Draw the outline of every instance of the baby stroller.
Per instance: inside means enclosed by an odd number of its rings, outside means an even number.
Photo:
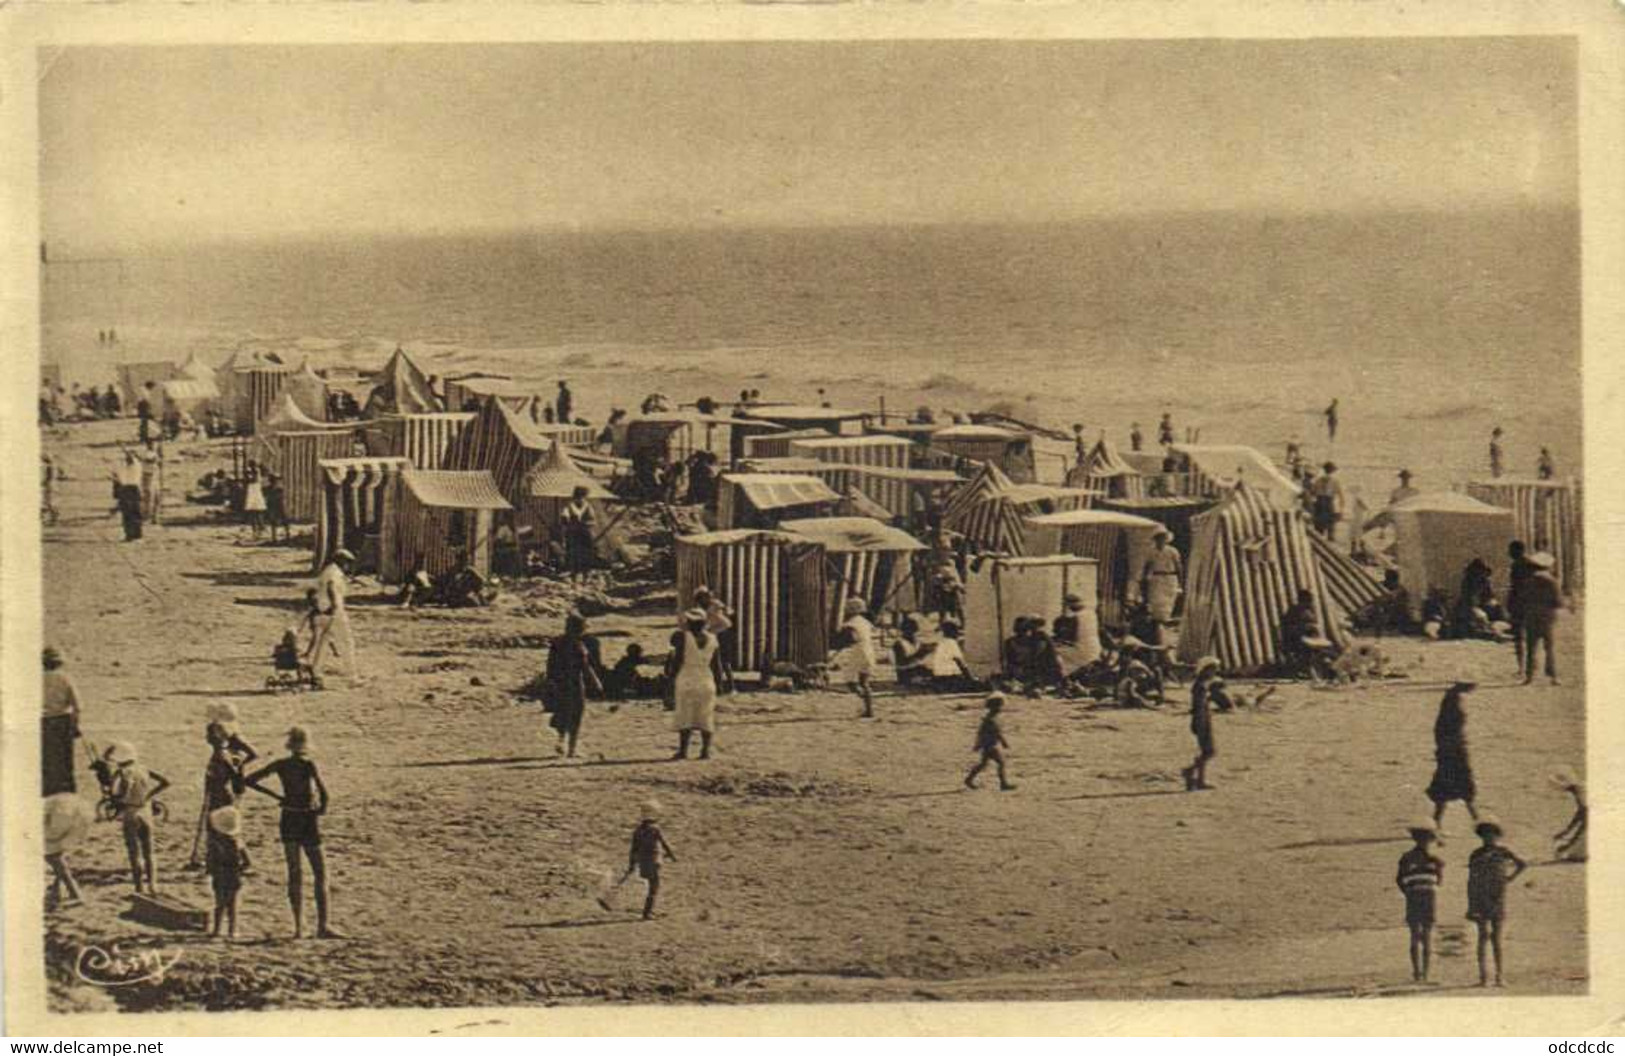
[[[115,794],[116,766],[86,738],[83,743],[90,758],[89,768],[96,778],[100,792],[100,798],[95,809],[95,815],[98,821],[113,821],[118,815],[119,807]],[[154,821],[163,821],[167,816],[167,808],[160,800],[152,799],[150,805]]]
[[[288,691],[301,692],[307,689],[322,689],[322,680],[314,672],[312,665],[305,662],[300,650],[295,629],[288,628],[272,651],[273,671],[266,681],[266,688],[274,692]]]

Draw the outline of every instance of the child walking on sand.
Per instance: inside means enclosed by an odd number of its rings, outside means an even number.
[[[1474,830],[1483,842],[1468,858],[1468,908],[1466,917],[1476,924],[1479,986],[1487,986],[1486,944],[1493,949],[1496,987],[1504,986],[1503,969],[1502,928],[1504,920],[1506,888],[1528,865],[1515,854],[1498,842],[1503,833],[1500,825],[1495,820],[1481,819]]]
[[[621,880],[629,878],[635,870],[647,883],[647,892],[642,915],[643,920],[653,919],[655,905],[660,886],[660,867],[662,854],[676,862],[676,856],[665,840],[657,823],[659,807],[655,801],[649,801],[644,805],[640,822],[634,829],[631,837],[628,869]]]
[[[995,766],[1001,791],[1015,790],[1016,786],[1007,780],[1003,750],[1009,748],[998,719],[1004,704],[1004,696],[996,694],[989,697],[985,703],[986,711],[978,730],[974,747],[980,754],[980,758],[967,774],[964,782],[967,787],[973,789],[977,788],[976,779],[991,762]]]
[[[116,767],[111,792],[123,833],[134,885],[137,892],[155,893],[155,872],[152,842],[153,803],[171,784],[161,773],[141,767],[134,748],[126,742],[116,742],[106,750],[105,759]]]
[[[249,865],[248,856],[240,841],[241,823],[240,814],[235,806],[224,806],[212,811],[208,817],[207,872],[210,876],[214,898],[213,926],[210,937],[220,938],[222,923],[226,926],[228,939],[235,941],[238,903],[242,875]]]
[[[1436,892],[1442,878],[1443,862],[1431,852],[1431,847],[1437,837],[1437,828],[1430,819],[1411,824],[1408,831],[1415,845],[1400,857],[1395,881],[1405,898],[1406,910],[1405,918],[1410,934],[1410,957],[1414,982],[1426,982],[1430,968],[1431,948],[1431,932],[1435,923]]]

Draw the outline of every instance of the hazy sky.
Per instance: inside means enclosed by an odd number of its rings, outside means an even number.
[[[40,83],[44,235],[70,245],[367,229],[417,232],[562,224],[829,223],[1040,220],[1123,210],[1463,208],[1576,202],[1573,43],[1561,38],[1333,42],[922,42],[753,44],[80,48],[58,53]]]

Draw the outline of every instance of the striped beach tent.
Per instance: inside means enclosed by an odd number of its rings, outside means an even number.
[[[534,466],[553,451],[554,439],[531,422],[527,414],[510,407],[500,398],[484,401],[450,442],[442,458],[442,468],[468,471],[485,470],[490,472],[500,491],[512,501],[518,496],[521,483]]]
[[[1180,634],[1179,657],[1189,664],[1209,654],[1217,657],[1226,673],[1252,674],[1280,662],[1280,624],[1283,614],[1296,602],[1298,590],[1309,590],[1324,635],[1338,645],[1347,645],[1347,634],[1341,625],[1344,614],[1326,587],[1301,512],[1279,507],[1265,492],[1242,483],[1210,510],[1194,519],[1192,550],[1187,564],[1186,611]]]
[[[1129,514],[1106,510],[1089,509],[1026,517],[1026,551],[1033,556],[1070,555],[1091,558],[1097,562],[1098,612],[1107,626],[1118,627],[1126,623],[1126,605],[1137,593],[1137,575],[1151,549],[1151,535],[1162,527],[1157,521]]]
[[[913,574],[913,554],[927,548],[907,533],[867,517],[826,517],[783,521],[779,529],[820,543],[826,555],[827,583],[826,608],[831,634],[842,624],[844,605],[849,598],[859,598],[872,615],[888,610],[902,612],[919,608],[918,587]]]
[[[482,575],[489,575],[494,542],[493,517],[495,512],[513,508],[497,489],[489,473],[415,469],[407,467],[395,476],[396,501],[381,527],[379,547],[379,570],[382,581],[397,584],[413,571],[422,571],[435,578],[461,571],[465,563]]]
[[[475,415],[469,412],[424,412],[426,413],[381,416],[366,422],[363,431],[369,453],[378,456],[397,456],[405,458],[417,469],[443,469],[444,458],[452,443]]]
[[[315,430],[260,431],[254,436],[255,459],[282,478],[285,508],[289,521],[296,523],[309,523],[317,520],[323,493],[323,475],[321,462],[348,458],[356,455],[357,435],[350,428]]]
[[[1013,482],[996,464],[987,461],[972,479],[955,493],[942,508],[941,521],[944,528],[962,535],[979,549],[1015,556],[1025,554],[1025,519],[1031,516],[1087,508],[1095,493],[1082,489]]]
[[[1036,481],[1035,456],[1031,434],[1000,426],[985,424],[964,424],[947,426],[932,433],[929,443],[933,450],[950,457],[996,466],[1018,484]]]
[[[912,444],[905,438],[881,434],[869,434],[855,437],[827,437],[792,441],[789,446],[791,456],[810,458],[826,462],[883,470],[902,470],[908,468]],[[851,483],[888,510],[892,516],[905,517],[909,512],[909,487],[903,480],[875,475],[852,478]]]
[[[397,348],[385,365],[373,378],[373,387],[365,402],[363,416],[369,418],[393,414],[415,414],[442,410],[440,401],[435,395],[426,375],[416,366],[403,350]]]
[[[328,419],[328,387],[324,379],[315,373],[307,356],[301,367],[287,376],[283,386],[283,392],[308,418],[325,423]]]
[[[321,494],[313,539],[313,568],[321,569],[336,550],[343,547],[356,554],[360,570],[375,570],[379,559],[379,538],[393,503],[395,479],[410,465],[402,458],[353,457],[320,461],[319,465]]]
[[[1280,505],[1296,501],[1300,493],[1300,487],[1266,456],[1252,447],[1241,445],[1175,444],[1170,449],[1186,463],[1187,475],[1184,494],[1216,497],[1223,496],[1240,484],[1245,484],[1250,489],[1264,492]]]
[[[257,429],[260,422],[272,416],[280,405],[284,386],[291,372],[290,368],[273,354],[254,352],[249,354],[237,353],[215,374],[222,399],[230,409],[229,415],[237,432],[249,436]]]
[[[775,661],[786,660],[806,668],[826,661],[830,634],[826,622],[827,570],[821,545],[791,533],[742,529],[678,536],[675,543],[678,612],[691,605],[696,591],[704,585],[733,611],[734,632],[731,636],[731,655],[726,657],[734,671],[767,672]]]
[[[1566,481],[1503,477],[1469,482],[1466,494],[1490,505],[1512,510],[1516,538],[1523,540],[1530,553],[1543,551],[1552,554],[1557,563],[1554,572],[1566,593],[1581,593],[1584,586],[1584,533],[1582,484],[1574,480]]]
[[[1323,582],[1330,597],[1342,612],[1351,616],[1386,596],[1379,582],[1342,549],[1312,530],[1308,535]]]
[[[598,480],[578,466],[568,449],[556,440],[548,453],[538,460],[524,478],[515,496],[511,497],[520,525],[531,527],[542,541],[558,537],[562,530],[562,513],[578,487],[586,489],[589,504],[594,514],[600,539],[606,538],[613,521],[606,513],[606,504],[622,501]]]
[[[1143,495],[1144,487],[1142,474],[1119,454],[1114,446],[1105,437],[1101,437],[1090,451],[1082,467],[1076,467],[1068,473],[1068,484],[1096,491],[1108,498],[1137,498]]]

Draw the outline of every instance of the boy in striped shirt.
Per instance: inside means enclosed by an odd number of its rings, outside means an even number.
[[[1415,845],[1399,858],[1396,883],[1404,895],[1406,903],[1406,920],[1410,934],[1410,955],[1414,982],[1427,982],[1431,951],[1431,931],[1435,922],[1436,891],[1442,876],[1443,862],[1431,852],[1431,846],[1437,837],[1437,828],[1431,820],[1424,820],[1410,825],[1409,833]]]

